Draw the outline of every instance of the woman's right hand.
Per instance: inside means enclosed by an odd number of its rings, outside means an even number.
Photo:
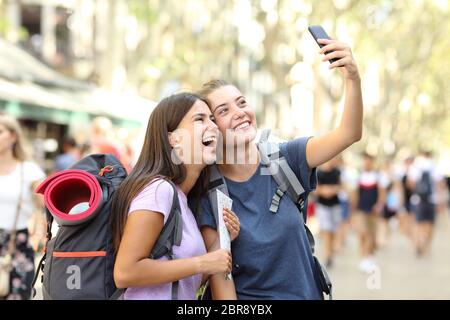
[[[200,267],[200,273],[207,274],[214,274],[223,273],[227,274],[231,272],[232,260],[231,253],[227,250],[223,249],[219,249],[208,253],[204,255],[199,257]]]

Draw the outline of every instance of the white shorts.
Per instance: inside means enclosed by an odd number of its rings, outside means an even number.
[[[340,204],[329,207],[330,206],[325,206],[321,204],[317,203],[316,206],[316,211],[319,221],[320,230],[322,231],[335,232],[337,229],[342,219],[342,208]]]

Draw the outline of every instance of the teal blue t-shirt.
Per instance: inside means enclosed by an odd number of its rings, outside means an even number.
[[[275,180],[269,175],[261,175],[261,164],[254,175],[246,182],[237,182],[226,179],[229,193],[233,201],[232,209],[238,215],[240,222],[240,234],[232,243],[233,268],[232,273],[236,288],[238,299],[309,299],[323,299],[313,276],[314,263],[301,214],[287,194],[282,197],[277,214],[269,211],[272,198],[277,188]],[[307,192],[313,191],[317,182],[315,169],[310,171],[306,159],[306,145],[309,138],[299,138],[280,145],[280,151],[287,161]],[[200,225],[216,228],[212,210],[207,197],[201,199],[201,212]]]

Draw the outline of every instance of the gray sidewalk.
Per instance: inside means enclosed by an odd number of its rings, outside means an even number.
[[[355,234],[349,233],[346,246],[336,258],[333,268],[328,271],[333,282],[334,288],[334,299],[450,299],[450,241],[450,221],[448,215],[439,215],[435,225],[431,251],[429,255],[420,258],[416,257],[415,252],[409,240],[397,231],[392,233],[388,244],[378,250],[375,257],[379,268],[367,275],[359,270],[358,244]],[[318,254],[320,258],[320,239],[317,244]]]

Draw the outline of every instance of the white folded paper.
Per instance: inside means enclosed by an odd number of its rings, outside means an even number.
[[[223,212],[224,208],[230,209],[231,211],[232,205],[232,199],[219,190],[217,190],[218,212],[218,224],[217,229],[219,236],[220,248],[228,250],[231,252],[231,242],[229,233],[224,222]],[[231,274],[227,274],[227,279],[231,279]]]

